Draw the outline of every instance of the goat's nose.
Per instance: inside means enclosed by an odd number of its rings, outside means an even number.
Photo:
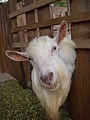
[[[53,72],[50,72],[48,75],[42,76],[39,78],[43,81],[42,82],[46,83],[50,83],[50,82],[53,78]]]
[[[53,78],[53,72],[50,72],[48,75],[49,78]]]

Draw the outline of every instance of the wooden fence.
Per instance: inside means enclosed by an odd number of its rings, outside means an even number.
[[[9,68],[11,65],[10,59],[9,61],[5,56],[5,51],[6,49],[10,49],[11,47],[9,46],[11,46],[10,42],[11,44],[9,37],[10,36],[9,32],[10,34],[9,30],[9,26],[8,11],[8,5],[6,4],[0,4],[0,72],[7,72],[11,73],[11,70]]]
[[[30,83],[30,68],[28,63],[24,62],[17,63],[9,60],[4,56],[4,51],[7,49],[12,49],[20,51],[25,51],[25,49],[28,44],[35,36],[46,35],[53,36],[51,26],[60,24],[62,20],[67,20],[70,24],[71,22],[71,30],[72,38],[75,42],[77,46],[77,52],[76,69],[74,74],[73,77],[71,89],[70,98],[71,113],[73,120],[90,120],[90,103],[89,105],[90,99],[90,88],[89,90],[90,82],[90,68],[89,70],[90,62],[90,1],[88,0],[79,0],[81,1],[75,0],[70,0],[70,13],[72,14],[62,17],[60,17],[52,19],[50,15],[50,4],[56,1],[57,0],[24,0],[24,3],[22,4],[21,0],[9,0],[8,2],[9,14],[7,18],[9,17],[9,22],[10,23],[3,26],[2,27],[2,21],[3,23],[8,21],[8,19],[5,19],[5,21],[1,20],[5,18],[3,15],[6,15],[5,11],[2,15],[1,11],[3,10],[0,7],[0,21],[1,19],[0,24],[0,29],[2,29],[3,29],[3,32],[0,31],[0,37],[1,41],[0,46],[4,46],[5,43],[5,48],[1,47],[0,48],[0,59],[2,63],[1,62],[0,69],[2,66],[4,72],[6,71],[8,72],[16,78],[21,81],[22,81],[26,82],[29,87]],[[10,27],[10,30],[5,30]],[[1,35],[3,34],[4,36]]]
[[[76,22],[71,24],[72,39],[79,45],[79,49],[77,49],[77,54],[76,67],[72,82],[71,91],[71,97],[70,101],[71,105],[71,113],[74,120],[90,120],[90,68],[89,70],[90,62],[90,19],[82,22]],[[79,0],[81,1],[75,0],[71,0],[70,5],[71,3],[71,16],[75,16],[77,13],[77,15],[82,14],[88,14],[89,17],[90,15],[90,0]],[[85,18],[86,20],[86,17]]]

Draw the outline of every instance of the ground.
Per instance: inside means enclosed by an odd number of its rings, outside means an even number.
[[[0,85],[0,120],[47,120],[47,118],[45,112],[40,103],[38,99],[35,94],[34,94],[32,90],[28,89],[28,88],[26,89],[21,86],[18,81],[13,79],[14,80],[6,80],[6,78],[11,78],[9,77],[10,76],[6,77],[7,75],[5,74],[5,77],[1,77],[0,76],[0,82],[1,80]],[[67,111],[62,107],[60,111],[61,116],[62,116],[61,120],[72,120],[69,117],[69,115]],[[4,82],[3,80],[4,78]],[[2,81],[1,79],[2,78]]]

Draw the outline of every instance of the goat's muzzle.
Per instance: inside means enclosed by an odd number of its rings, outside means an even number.
[[[56,84],[53,84],[52,79],[53,81],[53,72],[51,72],[47,75],[41,76],[40,79],[43,84],[49,88],[52,89],[56,87]]]

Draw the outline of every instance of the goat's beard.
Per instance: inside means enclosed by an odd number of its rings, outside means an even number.
[[[32,81],[33,89],[36,94],[38,97],[42,105],[45,109],[49,119],[50,116],[50,119],[54,120],[58,120],[59,114],[58,110],[61,105],[62,105],[66,98],[70,88],[70,80],[67,75],[66,77],[64,73],[61,75],[60,73],[58,77],[59,77],[58,80],[55,81],[58,81],[59,79],[59,81],[56,86],[56,87],[52,89],[48,89],[45,85],[42,84],[39,78],[38,74],[34,68],[33,72],[32,77],[33,75]]]

